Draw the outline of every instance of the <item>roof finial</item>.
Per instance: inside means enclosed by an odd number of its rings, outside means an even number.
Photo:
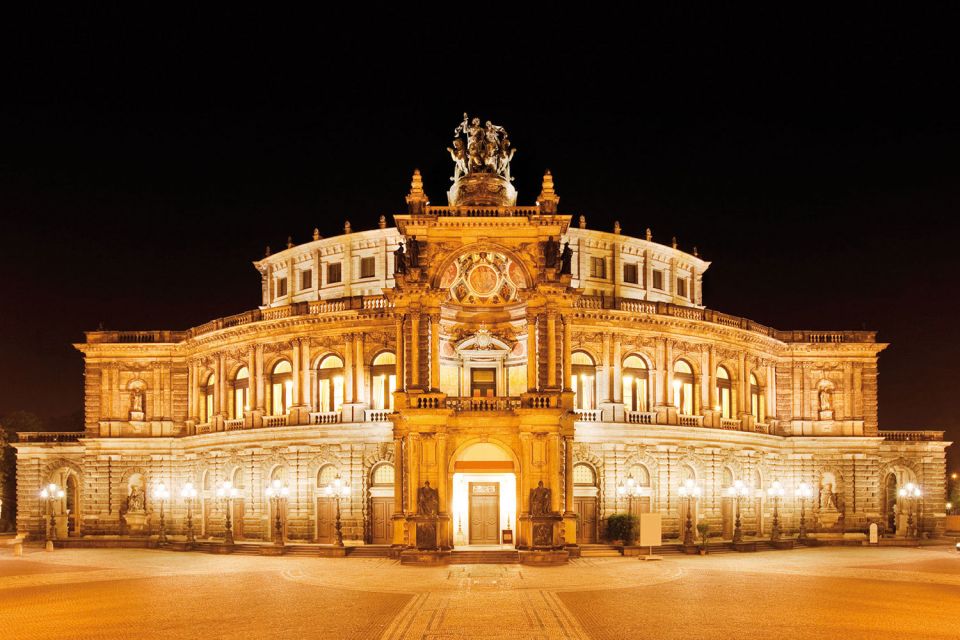
[[[693,254],[695,257],[699,257],[698,248],[696,245],[693,248]]]
[[[552,175],[548,168],[545,172],[542,183],[542,189],[541,193],[538,197],[537,202],[543,214],[556,214],[559,198],[554,189],[554,185]]]
[[[584,229],[586,228],[586,219],[585,215],[580,215],[579,218],[579,228]]]
[[[378,226],[381,230],[386,228],[386,219],[384,215],[381,215],[380,217],[379,215]]]
[[[344,225],[344,234],[350,234],[351,232],[351,224],[349,220],[345,220]]]
[[[312,239],[315,241],[321,239],[321,237],[318,228],[314,228],[313,230]]]
[[[406,201],[408,205],[410,215],[420,215],[424,213],[425,206],[429,203],[429,199],[423,189],[423,184],[421,175],[419,169],[415,169],[412,177],[410,193],[406,196]]]
[[[618,220],[614,222],[613,233],[616,234],[620,234],[621,232],[621,226]]]
[[[678,245],[678,242],[676,236],[673,236],[672,239],[672,248],[676,249]]]
[[[271,249],[269,245],[267,245],[265,249],[265,257],[270,257],[271,253]]]
[[[292,240],[292,236],[288,236],[287,241],[287,247],[288,249],[293,247],[294,245],[293,241]]]
[[[648,227],[645,232],[645,237],[646,241],[652,241],[652,232],[650,228]]]

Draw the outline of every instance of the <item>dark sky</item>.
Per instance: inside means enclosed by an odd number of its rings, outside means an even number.
[[[619,219],[626,233],[640,235],[647,225],[663,243],[675,234],[688,251],[695,243],[713,265],[705,278],[705,305],[779,328],[874,329],[892,346],[880,357],[880,427],[945,429],[960,438],[956,409],[958,346],[957,222],[960,132],[955,91],[958,61],[952,15],[735,15],[683,12],[642,18],[605,14],[561,25],[555,7],[533,22],[476,8],[475,19],[431,26],[399,11],[377,29],[357,18],[243,15],[234,10],[216,16],[64,14],[28,17],[7,27],[0,123],[0,271],[4,287],[0,324],[0,415],[22,408],[53,418],[82,407],[82,360],[70,345],[99,324],[118,329],[184,328],[258,305],[260,278],[249,263],[290,236],[303,243],[314,228],[333,236],[349,218],[355,230],[374,227],[378,216],[401,212],[413,168],[420,167],[433,202],[442,202],[452,170],[445,149],[464,110],[507,126],[518,152],[513,166],[521,204],[533,204],[544,168],[552,169],[564,214],[586,215],[591,228],[608,229]]]

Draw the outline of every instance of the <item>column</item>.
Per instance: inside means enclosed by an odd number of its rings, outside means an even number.
[[[614,340],[613,347],[614,350],[613,355],[613,401],[617,403],[623,402],[622,393],[623,386],[622,383],[622,342],[618,335]]]
[[[188,368],[189,376],[189,387],[190,391],[189,404],[189,417],[195,419],[199,418],[199,369],[197,361],[191,361]]]
[[[417,515],[417,495],[419,476],[419,443],[420,435],[417,433],[408,434],[407,455],[406,460],[409,474],[407,495],[408,499],[407,513]]]
[[[301,350],[300,339],[296,338],[291,341],[292,386],[292,405],[302,405],[301,396],[301,386],[300,382],[301,370],[300,358],[301,354]]]
[[[556,311],[548,311],[547,318],[547,331],[548,335],[547,342],[547,347],[548,351],[547,356],[547,365],[548,369],[547,374],[547,386],[550,388],[556,388],[557,384],[556,375]]]
[[[354,403],[353,386],[353,356],[354,348],[352,334],[346,334],[343,348],[344,358],[344,404]]]
[[[219,368],[217,378],[218,382],[217,386],[220,391],[220,406],[216,413],[221,413],[226,417],[228,414],[228,406],[229,400],[228,385],[226,373],[226,358],[221,354],[218,362]]]
[[[537,371],[536,316],[532,315],[527,315],[527,391],[531,393],[536,391],[538,384]]]
[[[402,314],[397,314],[396,325],[396,383],[398,391],[404,391],[406,387],[406,383],[404,365],[404,320]]]
[[[669,340],[664,340],[663,347],[664,357],[662,377],[663,377],[664,398],[667,405],[673,406],[675,403],[672,386],[673,363],[672,344]]]
[[[564,494],[565,498],[564,510],[566,514],[572,513],[574,508],[573,450],[573,436],[564,436],[564,449],[565,461],[564,466],[565,490]]]
[[[251,410],[257,406],[257,397],[255,379],[256,381],[256,348],[251,346],[248,353],[247,367],[248,371],[248,393],[246,410]]]
[[[253,373],[256,391],[256,404],[251,403],[259,412],[265,412],[265,404],[266,396],[265,391],[264,368],[264,356],[263,345],[257,344],[255,347],[255,370]]]
[[[448,490],[448,467],[446,451],[447,450],[446,433],[437,433],[435,437],[436,441],[436,450],[438,474],[438,483],[439,511],[442,513],[449,513]]]
[[[609,403],[612,396],[610,388],[612,376],[610,372],[611,368],[610,358],[611,338],[609,333],[602,334],[602,349],[601,360],[603,373],[602,378],[601,392],[598,398],[599,402]]]
[[[439,337],[439,324],[440,316],[439,312],[429,314],[430,322],[430,355],[431,359],[430,372],[430,388],[434,391],[439,391],[440,377]]]
[[[566,390],[570,390],[572,374],[572,318],[566,315],[563,319],[563,376],[562,387]]]
[[[746,353],[742,351],[739,358],[740,378],[739,383],[737,386],[738,400],[738,404],[741,409],[742,413],[749,413],[750,409],[749,402],[749,373],[747,369],[746,358]]]
[[[415,387],[419,387],[420,383],[419,360],[419,325],[420,321],[419,312],[414,312],[411,316],[411,341],[410,345],[411,357],[411,386]]]
[[[402,514],[404,510],[403,497],[403,485],[404,473],[402,437],[394,434],[394,466],[395,470],[394,493],[394,515]]]
[[[214,386],[214,414],[219,414],[221,411],[222,389],[223,377],[223,362],[222,355],[218,354],[215,361],[216,384]]]
[[[561,510],[559,489],[560,469],[560,445],[561,439],[558,433],[552,433],[547,436],[547,451],[549,475],[549,483],[544,483],[549,485],[552,489],[551,494],[551,512],[558,512]]]
[[[711,345],[708,350],[707,364],[708,370],[705,374],[709,374],[709,379],[708,396],[712,409],[720,405],[716,374],[718,366],[716,355],[715,347]]]
[[[301,366],[302,380],[300,388],[301,396],[300,403],[310,408],[311,403],[311,370],[310,363],[311,355],[310,342],[308,338],[303,338],[301,341]]]
[[[356,347],[355,364],[356,369],[355,380],[356,393],[355,394],[355,402],[363,402],[366,397],[366,382],[364,362],[364,334],[357,334],[355,342]]]

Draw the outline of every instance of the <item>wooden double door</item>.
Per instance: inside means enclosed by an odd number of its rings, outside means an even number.
[[[500,508],[499,483],[492,483],[470,482],[469,487],[470,492],[469,509],[469,544],[482,545],[494,545],[500,543]]]
[[[335,542],[336,503],[336,498],[322,497],[317,499],[317,542],[323,544],[331,544]]]
[[[392,497],[373,497],[371,500],[371,544],[390,544],[392,540],[391,531],[391,518],[394,500]]]
[[[585,497],[575,496],[574,501],[574,508],[578,516],[577,521],[577,544],[592,544],[597,542],[597,498],[594,496]]]

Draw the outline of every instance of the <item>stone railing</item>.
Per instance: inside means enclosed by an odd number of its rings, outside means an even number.
[[[446,408],[460,412],[483,411],[507,411],[512,410],[521,406],[521,402],[520,398],[514,397],[448,397],[445,401]]]
[[[365,412],[365,422],[385,422],[389,421],[389,416],[392,412],[391,410],[371,409],[367,409]]]
[[[895,441],[943,441],[944,431],[920,431],[898,430],[896,431],[879,431],[879,435],[886,440]]]
[[[59,443],[76,442],[85,436],[85,432],[79,431],[71,432],[18,432],[18,442],[41,443]]]
[[[342,422],[342,413],[339,411],[335,411],[331,412],[313,412],[309,413],[309,422],[311,425],[332,424],[337,424]]]
[[[656,413],[652,412],[632,411],[625,411],[625,422],[632,424],[642,424],[651,425],[656,424]]]
[[[720,418],[720,428],[727,430],[740,430],[742,424],[740,419],[736,419]]]
[[[532,392],[523,395],[521,398],[521,406],[524,408],[540,409],[557,408],[560,406],[560,394]]]
[[[411,408],[422,409],[438,409],[444,406],[444,401],[445,395],[437,393],[426,393],[424,394],[419,394],[415,396],[411,396]]]
[[[238,419],[224,420],[224,430],[227,431],[240,430],[244,428],[244,420],[242,418]]]
[[[263,416],[263,427],[278,427],[287,426],[288,422],[288,415],[279,415],[275,416]]]
[[[678,417],[679,425],[687,427],[701,427],[703,424],[703,416],[690,415],[686,415],[680,414]]]
[[[486,207],[478,206],[426,206],[425,211],[427,216],[448,217],[526,217],[540,214],[540,208],[535,206],[508,206],[502,207],[490,206]]]
[[[175,343],[180,342],[187,336],[187,332],[181,331],[156,330],[154,331],[95,331],[86,333],[86,342],[91,343],[123,343],[136,344],[159,343]]]
[[[598,409],[594,410],[575,409],[576,417],[577,421],[590,422],[601,422],[602,411]]]
[[[195,430],[196,434],[207,434],[212,432],[212,423],[204,423],[195,425]]]
[[[770,434],[770,425],[771,424],[767,423],[758,422],[754,424],[754,432],[759,433]]]

